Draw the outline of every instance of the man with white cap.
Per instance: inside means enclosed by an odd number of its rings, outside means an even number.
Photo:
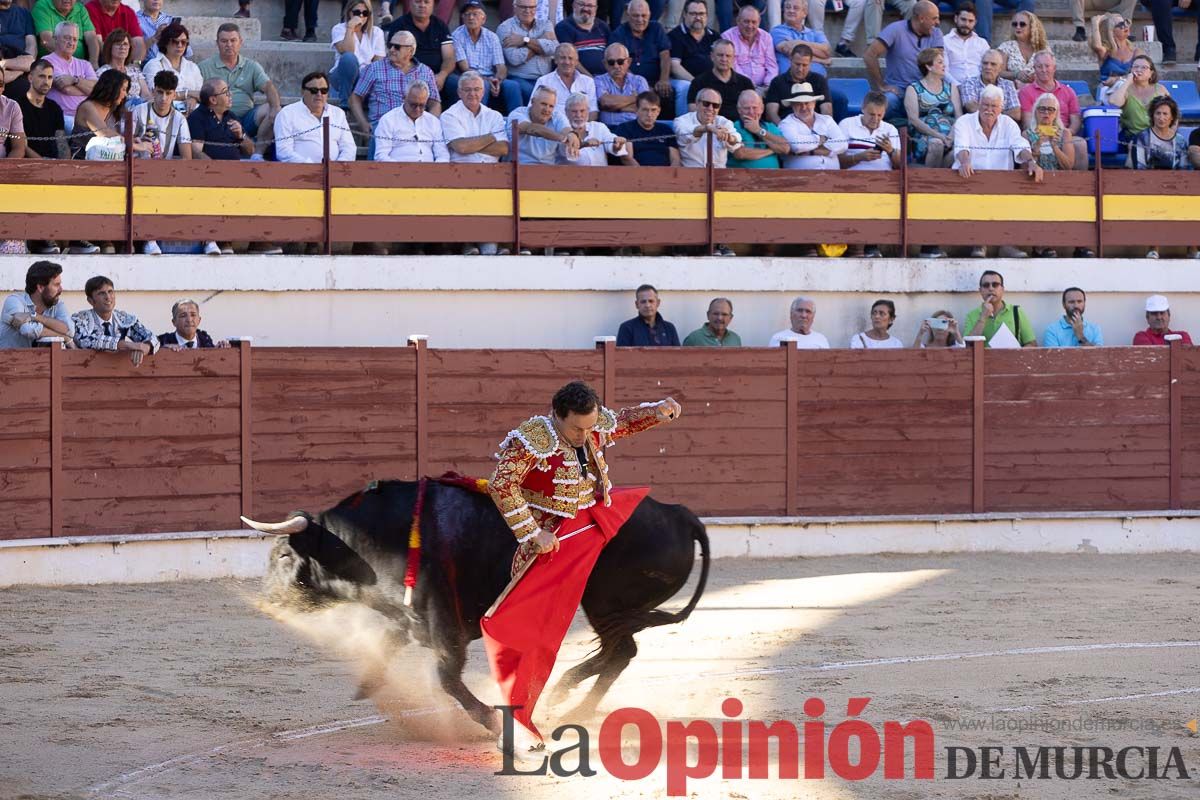
[[[1187,332],[1171,330],[1170,325],[1170,311],[1168,299],[1164,296],[1156,294],[1148,297],[1145,304],[1146,318],[1149,326],[1147,330],[1136,333],[1133,339],[1132,345],[1167,345],[1166,336],[1176,334],[1182,336],[1182,344],[1192,345],[1192,340]]]
[[[846,152],[848,142],[833,118],[816,112],[816,103],[824,99],[823,95],[815,93],[810,82],[793,84],[790,95],[781,100],[782,105],[790,107],[792,114],[782,119],[779,128],[791,147],[791,154],[784,158],[783,167],[795,169],[820,169],[835,170],[840,169],[838,154]]]

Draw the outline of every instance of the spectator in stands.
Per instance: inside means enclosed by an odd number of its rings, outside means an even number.
[[[874,0],[845,0],[844,4],[846,13],[841,36],[833,52],[836,57],[853,58],[857,57],[852,48],[859,29],[864,23],[868,3],[874,2]],[[878,27],[875,27],[873,37],[871,29],[866,31],[866,42],[871,42],[878,34]],[[877,26],[881,21],[881,17],[871,23]]]
[[[25,281],[25,291],[14,293],[5,298],[0,316],[0,349],[27,348],[43,336],[60,336],[72,343],[74,336],[74,323],[64,303],[60,303],[62,291],[62,266],[45,260],[34,262],[27,271]]]
[[[48,97],[53,85],[54,68],[52,63],[46,59],[40,59],[31,66],[29,74],[29,90],[16,99],[21,109],[26,143],[25,158],[46,158],[55,159],[61,157],[55,138],[58,132],[66,130],[62,108],[53,100]],[[59,252],[56,245],[52,253]]]
[[[636,119],[613,128],[614,134],[621,136],[629,142],[626,155],[621,158],[623,164],[629,166],[681,166],[680,152],[676,144],[673,127],[669,124],[657,120],[661,111],[661,100],[652,89],[637,96]]]
[[[484,27],[486,20],[486,13],[480,0],[466,0],[460,15],[463,22],[452,34],[459,71],[475,70],[488,79],[490,91],[485,96],[485,103],[496,102],[492,98],[501,99],[508,112],[520,106],[521,90],[518,83],[507,79],[507,72],[502,45],[498,36]]]
[[[577,0],[572,5],[572,14],[557,23],[554,30],[558,41],[570,43],[575,46],[580,60],[580,70],[594,77],[598,77],[604,70],[603,56],[611,31],[607,23],[597,17],[597,0]]]
[[[790,146],[790,154],[783,159],[784,168],[834,170],[840,169],[839,155],[847,150],[848,144],[833,118],[816,112],[816,103],[824,98],[814,93],[809,82],[793,85],[791,94],[780,101],[793,112],[781,121],[780,130]]]
[[[957,322],[949,311],[939,310],[929,317],[923,320],[912,347],[922,349],[943,347],[960,348],[966,347],[957,326]]]
[[[316,70],[304,76],[300,82],[301,100],[283,108],[275,119],[276,159],[281,162],[298,163],[321,163],[324,157],[323,120],[329,119],[330,161],[353,161],[356,157],[356,146],[344,111],[335,104],[328,102],[331,81],[325,73]]]
[[[231,104],[229,87],[223,79],[212,78],[205,81],[200,91],[200,107],[189,116],[187,121],[192,138],[193,157],[197,159],[234,160],[249,156],[254,152],[253,140],[246,135],[240,122],[230,109]]]
[[[283,27],[279,38],[284,41],[297,41],[300,37],[298,33],[300,9],[303,4],[305,29],[303,37],[303,42],[317,42],[316,33],[318,21],[319,0],[284,0],[284,8]]]
[[[404,103],[399,107],[391,110],[381,118],[375,132],[378,143],[376,147],[374,160],[386,162],[413,162],[428,163],[449,161],[449,153],[444,141],[445,137],[438,117],[427,111],[426,106],[430,93],[430,84],[418,80],[409,85]]]
[[[711,58],[713,64],[712,69],[695,77],[689,86],[688,103],[689,110],[696,111],[698,94],[703,90],[714,90],[721,99],[720,116],[730,120],[736,118],[736,108],[738,99],[743,91],[756,88],[749,78],[734,71],[734,45],[725,39],[719,39],[712,45]]]
[[[671,76],[671,43],[661,25],[652,19],[649,5],[643,0],[632,0],[626,8],[626,21],[613,29],[609,38],[609,43],[621,43],[626,47],[632,60],[631,71],[645,78],[648,84],[665,100],[672,97]]]
[[[899,132],[896,127],[884,119],[887,106],[887,97],[879,92],[871,91],[863,98],[861,114],[843,120],[838,124],[842,137],[847,140],[847,150],[838,156],[842,169],[864,171],[887,171],[901,168],[901,144]],[[865,247],[861,245],[852,245],[846,254],[852,257],[880,258],[882,254],[878,246],[873,244]]]
[[[809,8],[809,0],[783,0],[782,6],[783,22],[772,28],[770,32],[777,62],[777,74],[783,74],[789,69],[791,56],[795,45],[799,43],[806,43],[812,52],[812,71],[822,76],[827,76],[827,68],[832,62],[832,52],[825,33],[819,28],[807,28],[805,23]]]
[[[743,5],[738,13],[736,27],[722,32],[722,38],[732,43],[734,48],[734,70],[750,79],[758,91],[765,94],[766,88],[779,73],[779,66],[776,58],[771,34],[760,28],[760,15],[758,9],[751,5]]]
[[[574,132],[580,141],[580,145],[574,156],[567,155],[565,145],[560,146],[557,163],[579,166],[603,167],[608,165],[606,154],[619,158],[626,154],[626,141],[621,137],[615,136],[605,124],[591,119],[591,101],[588,96],[577,92],[569,96],[566,105],[566,115],[570,131]]]
[[[130,80],[130,89],[128,104],[131,108],[148,102],[153,94],[139,66],[130,60],[131,44],[130,36],[122,29],[117,29],[106,37],[102,46],[101,57],[101,65],[97,71],[97,77],[111,69],[126,74]]]
[[[963,114],[957,88],[946,79],[946,61],[941,49],[927,48],[918,54],[918,65],[923,77],[905,89],[905,107],[912,139],[912,156],[927,167],[943,168],[949,165],[952,155],[953,140],[951,134],[955,121]]]
[[[1018,305],[1009,305],[1004,299],[1005,290],[1003,276],[995,270],[985,270],[980,277],[979,288],[982,303],[967,314],[965,326],[969,336],[984,336],[988,347],[1003,347],[1008,348],[1038,346],[1031,320],[1021,312]],[[996,334],[1002,330],[1006,331],[996,338]]]
[[[184,103],[186,113],[192,113],[200,103],[200,91],[204,79],[197,64],[185,57],[189,47],[190,34],[185,26],[178,22],[174,22],[162,30],[159,35],[160,54],[144,64],[143,73],[147,81],[153,83],[158,72],[165,71],[176,74],[178,78],[178,87],[176,91],[176,99]]]
[[[38,39],[39,53],[45,55],[55,52],[59,49],[56,41],[58,26],[65,21],[76,25],[75,43],[70,52],[74,57],[87,60],[95,66],[99,62],[101,38],[97,36],[92,20],[83,4],[72,0],[37,0],[31,11]]]
[[[176,74],[161,70],[154,76],[155,89],[151,102],[143,104],[133,110],[134,137],[151,144],[151,149],[146,155],[151,158],[166,159],[180,158],[189,161],[193,157],[190,131],[185,116],[174,104],[178,78]],[[162,255],[162,249],[156,240],[146,240],[142,246],[142,252],[147,255]]]
[[[1009,170],[1023,164],[1030,175],[1039,184],[1043,179],[1043,171],[1032,154],[1029,143],[1022,134],[1019,125],[1009,117],[1002,115],[1003,93],[998,86],[988,86],[981,92],[978,112],[963,115],[955,123],[953,130],[954,167],[963,178],[970,178],[978,170]],[[1025,258],[1023,252],[1011,246],[1001,246],[1000,257]],[[971,257],[985,257],[985,247],[977,246],[972,249]]]
[[[784,342],[795,341],[799,349],[829,349],[829,342],[823,334],[811,330],[815,319],[815,301],[808,297],[800,296],[793,300],[789,308],[790,327],[777,332],[770,338],[768,347],[782,346]]]
[[[815,73],[811,69],[813,54],[809,45],[801,43],[794,46],[789,62],[789,68],[774,79],[768,89],[765,99],[765,116],[769,121],[777,123],[788,114],[788,110],[782,107],[782,100],[790,94],[793,86],[799,83],[810,83],[814,93],[822,95],[825,99],[817,106],[817,112],[829,116],[836,116],[832,102],[828,82],[825,76]]]
[[[164,0],[141,0],[141,8],[135,12],[146,44],[146,61],[157,58],[160,53],[160,34],[171,24],[175,22],[177,18],[163,11]]]
[[[88,145],[96,137],[123,138],[125,105],[130,85],[129,77],[115,70],[111,70],[98,78],[90,94],[78,107],[70,145],[76,158],[89,158]],[[135,140],[133,148],[142,157],[150,155],[151,145],[145,141]],[[111,245],[103,250],[110,253]]]
[[[742,146],[729,154],[733,161],[728,166],[751,168],[780,168],[780,156],[786,156],[790,151],[790,145],[778,126],[762,120],[763,112],[763,101],[756,91],[746,90],[739,99],[738,106],[739,120],[734,123],[734,130],[741,138]]]
[[[661,301],[657,290],[651,284],[643,284],[635,291],[635,306],[639,315],[620,324],[617,336],[617,346],[680,346],[680,341],[674,325],[664,319],[659,311]]]
[[[895,305],[893,301],[886,299],[879,299],[871,306],[870,315],[871,327],[867,330],[854,335],[850,340],[849,347],[853,349],[888,349],[905,348],[902,341],[890,332],[896,318]]]
[[[572,131],[565,117],[555,112],[556,94],[553,89],[544,86],[535,89],[528,106],[516,109],[508,116],[506,128],[508,135],[510,152],[512,148],[512,126],[516,121],[519,135],[517,149],[520,163],[551,165],[556,164],[559,145],[563,145],[564,152],[569,157],[577,157],[581,143],[577,135]]]
[[[416,42],[415,60],[428,67],[434,73],[438,93],[452,99],[456,97],[457,63],[452,33],[444,20],[434,14],[434,0],[408,0],[408,13],[389,23],[384,30],[386,40],[390,42],[397,31],[407,31],[413,34]]]
[[[139,65],[146,59],[146,43],[135,10],[118,0],[91,0],[87,3],[86,8],[94,27],[97,38],[103,43],[117,29],[124,30],[131,39],[132,49],[131,61]]]
[[[38,58],[37,38],[32,16],[28,10],[20,5],[14,4],[12,0],[0,0],[0,71],[4,74],[5,84],[9,89],[10,95],[14,100],[27,90],[25,79],[32,63]]]
[[[1021,118],[1021,109],[1018,91],[1014,82],[1001,76],[1007,58],[999,50],[991,49],[982,56],[979,76],[967,80],[958,88],[963,109],[967,114],[978,111],[980,94],[985,86],[996,85],[1003,91],[1003,113],[1020,123]]]
[[[1197,0],[1149,0],[1147,4],[1150,8],[1156,35],[1162,43],[1163,50],[1162,61],[1164,65],[1176,63],[1177,51],[1173,29],[1173,8],[1190,9],[1191,15],[1196,21],[1198,42],[1192,57],[1195,61],[1200,62],[1200,11],[1195,4]]]
[[[81,349],[104,351],[129,351],[134,367],[140,366],[145,355],[152,355],[160,349],[158,338],[142,324],[134,314],[116,309],[116,294],[113,282],[105,276],[98,275],[88,279],[83,290],[91,309],[77,312],[73,316],[75,345]]]
[[[1062,165],[1064,169],[1087,169],[1088,159],[1086,141],[1077,135],[1082,125],[1082,115],[1077,96],[1072,88],[1058,81],[1056,75],[1057,66],[1055,57],[1049,50],[1035,54],[1033,59],[1034,81],[1021,89],[1019,93],[1023,118],[1023,127],[1027,128],[1032,124],[1036,125],[1038,121],[1034,118],[1033,107],[1038,98],[1046,93],[1052,94],[1058,101],[1062,125],[1070,135],[1070,145],[1074,151],[1074,158],[1070,165]]]
[[[503,49],[504,58],[508,68],[508,77],[520,86],[522,104],[527,104],[537,81],[554,69],[552,57],[558,44],[553,27],[548,21],[536,19],[537,0],[514,0],[514,16],[501,23],[497,30]]]
[[[75,23],[63,22],[58,25],[54,33],[55,51],[45,57],[54,67],[54,84],[49,96],[63,111],[68,133],[73,129],[75,112],[95,86],[97,77],[91,63],[83,59],[74,57],[75,46],[78,36],[78,27]]]
[[[1133,57],[1140,51],[1132,45],[1129,39],[1131,27],[1130,21],[1118,14],[1095,15],[1091,20],[1091,33],[1089,42],[1100,63],[1100,86],[1110,88],[1119,79],[1129,73]]]
[[[899,15],[902,21],[912,21],[916,15],[916,0],[867,0],[863,12],[865,39],[868,44],[878,38],[881,31],[884,27],[882,23],[885,6],[891,6]]]
[[[504,117],[498,112],[482,104],[485,87],[485,82],[482,76],[470,70],[459,77],[457,88],[460,100],[446,109],[440,117],[451,163],[496,163],[508,154],[509,148]],[[464,255],[496,255],[501,253],[496,243],[465,244],[463,251]]]
[[[982,56],[990,49],[989,42],[975,32],[976,22],[976,6],[971,0],[964,0],[958,4],[955,12],[953,30],[944,35],[945,56],[947,61],[947,73],[955,84],[960,84],[980,74]]]
[[[943,35],[938,28],[939,14],[938,6],[928,0],[920,0],[913,7],[911,18],[891,23],[879,32],[879,36],[866,49],[863,58],[872,88],[881,91],[889,97],[889,117],[902,115],[904,93],[908,86],[921,78],[922,74],[917,63],[918,54],[925,49],[943,47]],[[882,56],[886,56],[886,72],[881,72],[878,60]]]
[[[232,15],[236,18],[247,18],[251,17],[249,9],[252,0],[238,0],[238,10]]]
[[[1000,44],[997,48],[1006,57],[1006,64],[1002,76],[1016,82],[1019,88],[1033,80],[1032,60],[1034,55],[1040,52],[1049,50],[1049,42],[1041,20],[1031,11],[1020,11],[1013,15],[1011,22],[1013,38]]]
[[[713,137],[713,167],[725,168],[729,151],[735,150],[741,146],[741,140],[730,120],[718,114],[722,102],[721,97],[715,89],[703,88],[696,97],[695,110],[674,121],[674,130],[680,152],[682,167],[706,167],[708,162],[707,152],[709,135]]]
[[[670,31],[668,35],[671,46],[671,82],[675,105],[675,117],[683,116],[687,111],[690,84],[696,76],[709,71],[713,68],[711,53],[712,45],[720,38],[718,33],[707,27],[708,11],[706,0],[685,0],[681,24]]]
[[[190,298],[174,303],[171,310],[173,330],[157,337],[161,346],[167,349],[176,351],[189,349],[230,348],[230,341],[223,339],[214,341],[208,332],[200,329],[201,317],[198,303]]]
[[[356,0],[346,4],[343,13],[343,21],[335,25],[331,32],[331,47],[336,55],[329,76],[335,97],[342,103],[349,105],[349,99],[362,73],[369,65],[387,57],[383,31],[374,24],[371,0]]]
[[[385,60],[374,62],[363,71],[350,98],[350,110],[361,134],[371,134],[385,114],[403,105],[409,86],[416,81],[421,81],[430,87],[430,98],[427,110],[436,115],[441,112],[440,97],[437,91],[435,78],[430,68],[413,60],[416,44],[414,34],[401,30],[393,34],[388,45],[388,56]],[[373,159],[377,144],[373,136],[368,142],[368,157]],[[363,106],[364,101],[368,103],[366,113]]]
[[[1172,330],[1170,326],[1171,314],[1168,300],[1165,296],[1156,294],[1148,297],[1145,304],[1146,319],[1149,327],[1144,331],[1136,332],[1131,343],[1136,346],[1159,345],[1167,345],[1166,335],[1177,334],[1182,337],[1181,345],[1193,345],[1190,335],[1184,331]]]
[[[1094,323],[1084,320],[1086,305],[1086,293],[1080,287],[1070,287],[1062,292],[1062,304],[1065,314],[1046,329],[1042,341],[1043,347],[1091,347],[1104,345],[1101,329]]]
[[[22,109],[19,103],[2,94],[0,94],[0,158],[24,158],[27,145]],[[5,87],[3,70],[0,70],[0,93],[4,91]]]
[[[273,134],[273,121],[281,106],[280,95],[271,79],[259,63],[240,55],[243,39],[236,23],[223,23],[217,30],[217,54],[199,64],[201,75],[206,79],[218,77],[225,81],[231,93],[231,111],[239,120],[246,135],[251,138],[257,138],[262,146],[269,143]],[[255,105],[255,96],[259,91],[265,95],[266,102]]]
[[[1130,142],[1151,125],[1149,106],[1154,98],[1170,94],[1166,88],[1158,82],[1158,72],[1150,57],[1144,54],[1138,54],[1133,58],[1129,76],[1119,79],[1114,85],[1108,97],[1108,104],[1122,108],[1120,120],[1120,137],[1122,141]]]
[[[589,99],[592,119],[598,119],[598,108],[595,83],[593,78],[577,70],[578,57],[573,44],[561,43],[555,48],[554,55],[555,70],[537,80],[536,86],[545,86],[555,91],[558,104],[555,109],[556,113],[565,114],[565,105],[567,98],[576,93],[585,95]]]
[[[1179,109],[1174,99],[1168,96],[1161,96],[1153,99],[1150,104],[1151,126],[1139,134],[1134,141],[1131,154],[1132,165],[1139,170],[1149,169],[1180,170],[1188,168],[1188,145],[1183,134],[1179,132]],[[1159,257],[1158,246],[1148,249],[1146,257],[1155,259]]]
[[[1054,94],[1044,93],[1035,102],[1025,124],[1025,136],[1029,143],[1039,166],[1046,170],[1072,169],[1076,155],[1071,142],[1071,135],[1062,122],[1058,98]]]
[[[618,42],[606,47],[605,58],[607,72],[598,76],[595,82],[595,86],[600,113],[600,121],[611,127],[636,120],[636,106],[638,96],[650,90],[647,82],[640,76],[629,72],[630,59],[626,48]]]
[[[1114,11],[1125,20],[1131,19],[1137,5],[1137,0],[1071,0],[1072,19],[1075,29],[1072,39],[1076,42],[1085,42],[1088,38],[1085,23],[1086,15],[1093,15],[1097,12],[1105,12]]]
[[[720,347],[742,347],[740,335],[728,328],[733,318],[732,302],[728,298],[718,297],[710,302],[707,312],[707,322],[684,339],[682,345],[686,347],[695,346]]]

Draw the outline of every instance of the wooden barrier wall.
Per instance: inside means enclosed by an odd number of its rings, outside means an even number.
[[[1044,184],[1035,184],[1021,172],[982,172],[966,181],[951,170],[905,169],[893,172],[654,168],[594,168],[467,164],[323,163],[310,165],[251,162],[133,160],[125,163],[0,160],[0,179],[10,200],[0,208],[0,237],[124,240],[234,240],[324,243],[328,253],[334,242],[515,242],[524,247],[588,247],[839,242],[898,246],[919,244],[1087,246],[1101,254],[1105,245],[1200,245],[1200,173],[1116,170],[1048,173]]]
[[[321,510],[374,479],[435,475],[449,469],[487,477],[498,441],[527,416],[546,411],[551,393],[570,378],[589,380],[613,408],[674,395],[684,406],[685,416],[668,427],[617,443],[611,453],[612,477],[619,484],[651,484],[658,498],[687,504],[702,515],[824,516],[1008,512],[1200,509],[1200,350],[1190,347],[1004,351],[967,350],[625,349],[608,343],[594,350],[429,350],[419,341],[408,348],[252,348],[160,353],[135,370],[125,354],[52,350],[4,351],[0,362],[0,538],[227,529],[239,527],[238,514],[276,520],[294,509]]]

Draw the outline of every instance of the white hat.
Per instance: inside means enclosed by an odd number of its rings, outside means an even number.
[[[1169,305],[1168,300],[1165,296],[1156,294],[1148,297],[1145,304],[1145,308],[1146,312],[1158,312],[1169,311]]]
[[[811,83],[807,82],[792,84],[789,96],[784,98],[780,102],[784,105],[789,105],[801,102],[816,101],[824,100],[824,96],[819,94],[815,94]]]

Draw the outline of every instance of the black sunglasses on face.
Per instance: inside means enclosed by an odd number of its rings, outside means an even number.
[[[351,12],[351,15],[357,17],[370,17],[371,15],[369,11],[363,10],[355,10]]]
[[[395,43],[388,43],[388,50],[399,50],[403,49],[407,47],[413,47],[409,45]]]
[[[980,282],[980,288],[996,288],[1001,287],[1004,285],[998,281],[992,282]]]
[[[721,107],[721,103],[708,101],[699,101],[699,105],[708,108],[718,109]]]
[[[330,90],[328,86],[321,87],[305,86],[304,90],[317,94],[321,94],[323,95],[328,94]]]
[[[620,65],[626,63],[628,59],[607,59],[605,63],[609,66],[613,66]]]

